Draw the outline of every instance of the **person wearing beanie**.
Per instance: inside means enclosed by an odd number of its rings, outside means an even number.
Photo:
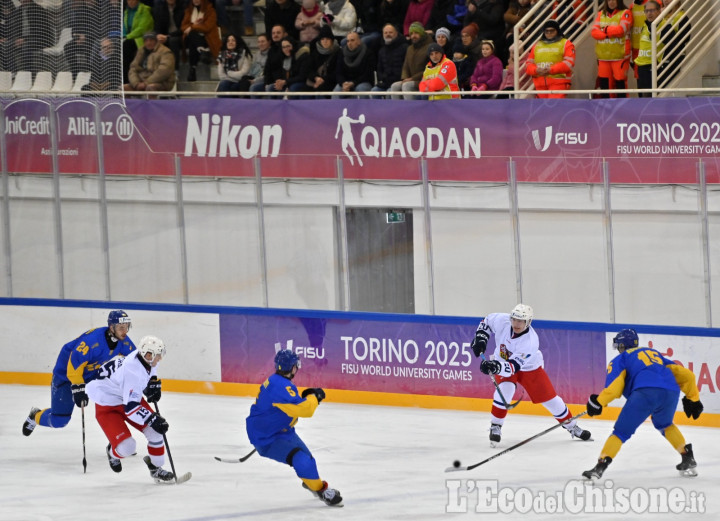
[[[402,69],[401,80],[393,83],[389,90],[393,92],[404,92],[417,91],[418,84],[422,77],[428,57],[428,47],[432,42],[431,38],[425,31],[422,25],[418,23],[411,25],[409,38],[410,44],[407,49]],[[415,99],[415,96],[410,94],[404,94],[403,97],[410,100]]]
[[[465,52],[472,61],[473,67],[482,56],[481,47],[481,42],[478,38],[479,30],[477,24],[472,23],[462,28],[460,35],[461,36],[460,40],[465,48]]]
[[[541,38],[531,49],[526,64],[526,73],[532,77],[537,92],[552,90],[570,90],[571,80],[575,64],[575,49],[574,44],[565,38],[557,21],[548,19],[543,26],[543,34]],[[537,98],[565,98],[566,94],[562,92],[550,94],[537,94]]]
[[[411,25],[417,22],[424,32],[430,18],[431,13],[435,0],[409,0],[403,26],[404,34],[409,36]]]
[[[450,31],[444,27],[439,27],[435,32],[435,40],[443,49],[445,55],[449,57],[452,53],[452,46],[450,40]]]
[[[626,8],[622,0],[605,0],[592,27],[591,34],[592,38],[596,40],[595,50],[598,61],[598,76],[600,89],[609,90],[613,81],[615,89],[625,89],[627,85],[627,76],[632,50],[631,45],[632,11]],[[627,97],[627,94],[617,94],[617,97]],[[605,94],[601,97],[608,98],[609,94]]]
[[[329,26],[324,26],[320,29],[318,38],[310,43],[310,51],[307,64],[307,76],[306,80],[307,90],[315,92],[328,92],[333,90],[336,85],[336,71],[340,47],[335,39],[332,31]]]
[[[459,99],[460,95],[452,93],[459,91],[456,68],[452,60],[448,59],[444,54],[443,49],[438,43],[431,43],[428,47],[428,55],[429,61],[426,66],[422,79],[419,84],[419,91],[426,92],[444,93],[442,94],[435,94],[428,97],[429,100],[449,99]]]

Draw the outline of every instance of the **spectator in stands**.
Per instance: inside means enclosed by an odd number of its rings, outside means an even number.
[[[100,37],[108,37],[119,40],[122,36],[122,29],[125,18],[121,0],[101,0],[99,4],[100,19],[99,24],[99,33]],[[118,44],[117,48],[118,50],[122,47]]]
[[[149,6],[137,0],[126,0],[126,7],[123,14],[122,36],[123,38],[122,53],[123,59],[123,82],[128,83],[129,78],[128,73],[130,65],[134,59],[139,49],[143,47],[143,35],[154,30],[154,22],[151,10]]]
[[[219,80],[217,92],[245,92],[249,90],[250,83],[252,78],[248,75],[253,61],[252,53],[242,38],[231,33],[226,37],[218,57],[218,76]]]
[[[657,19],[661,11],[661,7],[660,3],[654,0],[650,0],[644,4],[645,26],[641,32],[638,53],[635,63],[637,67],[638,76],[637,85],[638,89],[649,89],[653,88],[652,81],[652,65],[653,67],[652,54],[651,24]],[[666,43],[674,33],[672,23],[664,18],[657,27],[657,45],[656,50],[657,54],[658,76],[658,80],[664,69],[664,54]],[[639,97],[652,97],[652,93],[639,93]]]
[[[380,7],[380,19],[383,26],[389,23],[399,28],[403,26],[404,20],[408,5],[409,0],[381,0]]]
[[[482,56],[482,43],[478,36],[479,32],[476,23],[472,23],[462,28],[460,36],[460,40],[465,48],[465,54],[467,54],[472,63],[473,67]]]
[[[452,44],[450,38],[450,30],[444,27],[436,28],[435,35],[435,42],[439,44],[443,48],[443,52],[447,58],[448,57],[452,56]]]
[[[144,45],[138,52],[130,66],[129,75],[129,81],[122,87],[126,91],[170,91],[175,85],[176,81],[174,57],[170,49],[158,42],[156,32],[147,32],[143,38]]]
[[[505,48],[509,49],[510,45],[514,42],[514,29],[517,24],[530,10],[532,8],[532,4],[531,0],[511,0],[507,9],[504,14],[503,18],[506,25],[505,38]]]
[[[100,40],[99,51],[94,54],[90,61],[91,79],[88,85],[82,87],[82,91],[119,91],[122,85],[120,75],[120,69],[121,63],[118,49],[111,38],[105,37]]]
[[[299,32],[295,26],[295,22],[301,9],[300,5],[293,0],[267,0],[264,19],[266,29],[279,25],[283,27],[289,36],[296,40],[299,38]]]
[[[231,0],[232,4],[236,6],[242,4],[243,6],[243,10],[244,32],[245,36],[255,36],[254,8],[254,4],[259,0]]]
[[[11,30],[12,16],[15,9],[12,0],[0,0],[0,70],[7,71],[12,71],[14,68],[12,52],[13,46],[12,32]]]
[[[468,13],[467,0],[454,0],[450,13],[446,16],[448,26],[453,34],[458,32],[464,25],[465,18]]]
[[[439,28],[443,27],[447,28],[448,23],[447,16],[453,13],[456,0],[435,0],[431,12],[430,17],[426,26],[430,30],[434,31],[436,35]],[[450,54],[446,54],[449,58],[451,51]]]
[[[353,5],[355,7],[357,19],[357,31],[360,35],[363,42],[375,55],[382,45],[383,38],[382,35],[381,9],[381,0],[355,0]]]
[[[354,5],[348,0],[329,0],[324,7],[324,14],[323,19],[324,23],[330,26],[335,37],[339,42],[344,40],[347,35],[357,27],[357,15]]]
[[[503,17],[505,10],[502,0],[468,0],[467,3],[468,12],[464,19],[464,27],[474,22],[478,28],[478,33],[477,37],[481,40],[491,40],[495,43],[496,51],[496,55],[504,57],[506,48],[504,40],[505,28],[505,23]],[[480,59],[479,55],[476,59]]]
[[[310,50],[307,67],[306,90],[317,93],[330,92],[335,88],[336,82],[336,70],[340,48],[329,26],[321,27],[319,36],[310,46]]]
[[[514,51],[515,43],[508,50],[508,64],[506,67],[503,80],[499,88],[502,91],[515,91],[515,80],[514,76],[515,72],[515,55]],[[527,55],[522,56],[522,47],[520,50],[520,64],[519,76],[522,77],[526,72]],[[511,95],[498,95],[497,99],[509,99]]]
[[[571,86],[571,80],[575,64],[575,49],[574,44],[564,37],[558,22],[554,20],[547,20],[543,27],[543,36],[533,47],[528,56],[526,68],[527,74],[532,76],[536,92],[551,90],[569,90]],[[537,98],[566,98],[566,93],[555,93],[553,94],[537,94]]]
[[[302,0],[302,7],[295,20],[295,27],[299,32],[299,40],[303,43],[308,43],[313,41],[319,36],[322,23],[323,14],[316,0]]]
[[[461,40],[459,39],[453,43],[453,63],[455,64],[458,80],[458,85],[461,91],[468,91],[471,89],[470,84],[470,79],[474,70],[474,65],[472,60],[466,53],[466,49]]]
[[[270,48],[270,40],[266,34],[261,34],[257,36],[257,46],[258,48],[253,57],[253,61],[248,75],[252,78],[249,90],[251,90],[254,85],[264,86],[264,68],[266,64],[268,55]]]
[[[265,91],[265,78],[270,76],[269,70],[283,66],[280,64],[284,59],[281,44],[282,40],[288,36],[288,34],[283,25],[276,25],[271,28],[271,38],[263,71],[263,82],[254,81],[251,85],[250,92],[260,92]]]
[[[289,37],[286,37],[281,41],[282,61],[277,62],[275,67],[266,70],[265,75],[265,90],[268,92],[281,92],[285,91],[300,92],[306,89],[308,46],[299,46],[295,40]]]
[[[70,69],[75,75],[79,72],[89,70],[92,51],[97,46],[98,32],[98,23],[99,11],[94,0],[71,0],[63,12],[64,26],[72,28],[72,40],[64,45],[63,54]]]
[[[390,92],[404,92],[417,91],[419,82],[425,70],[425,66],[428,55],[428,48],[432,41],[430,37],[425,31],[423,26],[419,22],[414,22],[409,29],[410,37],[409,35],[410,44],[406,51],[405,59],[402,67],[401,80],[392,84],[390,88]],[[403,98],[411,100],[415,99],[415,95],[405,94]]]
[[[482,57],[477,63],[470,80],[471,91],[493,91],[498,90],[503,78],[503,65],[501,61],[495,54],[495,47],[493,42],[489,40],[484,40],[481,45],[482,53]]]
[[[591,35],[596,41],[596,55],[598,59],[598,66],[599,88],[606,90],[611,89],[611,81],[614,81],[614,88],[625,89],[627,84],[627,75],[631,54],[631,41],[630,36],[632,24],[632,12],[626,8],[622,0],[604,0],[603,6],[599,12],[592,28]],[[616,95],[620,97],[627,97],[625,93]],[[605,93],[602,97],[610,97]]]
[[[169,48],[174,53],[176,69],[179,67],[182,47],[183,33],[181,28],[185,9],[185,0],[156,0],[153,11],[153,16],[155,24],[155,31],[158,35],[158,42]]]
[[[377,80],[376,85],[371,89],[374,91],[387,91],[393,83],[401,81],[402,75],[402,70],[408,46],[407,40],[398,30],[393,24],[386,24],[383,28],[383,44],[378,53],[376,74]]]
[[[691,22],[682,8],[682,1],[673,6],[666,19],[672,26],[673,32],[670,36],[665,48],[665,55],[666,57],[664,69],[660,75],[659,81],[660,85],[672,80],[678,72],[685,58],[685,50],[690,39],[692,27]]]
[[[197,77],[196,72],[197,65],[201,59],[208,64],[216,60],[222,44],[215,10],[207,0],[191,0],[185,11],[181,26],[184,47],[188,53],[190,69],[188,75],[187,81],[196,81]]]
[[[409,32],[411,24],[418,23],[424,28],[429,22],[432,9],[435,0],[409,0],[408,8],[404,19],[403,28],[403,34],[409,37]]]
[[[375,68],[375,58],[368,48],[362,41],[359,34],[352,30],[347,36],[345,45],[341,49],[338,55],[336,74],[337,85],[334,89],[335,92],[351,92],[355,91],[364,92],[371,90],[373,81],[373,72]]]
[[[34,72],[41,70],[47,70],[47,65],[44,61],[43,48],[53,46],[55,42],[51,32],[47,28],[51,26],[50,12],[31,0],[20,0],[20,4],[14,3],[16,7],[10,15],[11,55],[14,59],[14,71],[22,70]]]
[[[453,61],[448,59],[444,54],[441,46],[436,43],[431,43],[428,48],[428,52],[429,60],[424,71],[422,79],[419,84],[419,90],[422,92],[445,93],[443,94],[435,94],[428,97],[429,100],[451,99],[460,99],[460,95],[451,93],[459,91],[456,70]]]

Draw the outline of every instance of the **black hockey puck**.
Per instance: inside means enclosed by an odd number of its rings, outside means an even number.
[[[453,463],[453,465],[455,468],[459,468],[461,466],[461,462],[459,460],[455,460]]]

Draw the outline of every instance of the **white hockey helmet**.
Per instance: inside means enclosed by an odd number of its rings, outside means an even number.
[[[138,346],[138,350],[143,358],[148,353],[152,353],[154,359],[157,355],[164,357],[166,351],[164,343],[160,338],[153,336],[144,336],[140,341]]]
[[[516,305],[513,309],[510,314],[510,318],[513,319],[523,320],[526,321],[526,326],[529,327],[533,319],[533,310],[531,306],[520,303]]]

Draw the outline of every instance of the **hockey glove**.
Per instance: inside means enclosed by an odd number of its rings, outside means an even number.
[[[161,434],[165,434],[169,429],[169,425],[165,419],[157,413],[153,413],[148,420],[147,425],[154,429],[157,433]]]
[[[592,394],[589,398],[587,404],[587,412],[589,416],[593,416],[600,415],[602,412],[603,407],[598,401],[598,394]]]
[[[485,353],[487,347],[487,343],[489,339],[489,334],[485,331],[481,329],[478,329],[472,342],[471,347],[476,357],[480,357],[481,354]]]
[[[321,388],[306,388],[301,394],[302,398],[307,398],[310,394],[314,394],[316,397],[319,404],[326,396],[324,390]]]
[[[80,384],[71,386],[72,392],[72,396],[76,406],[81,408],[87,406],[89,402],[89,398],[85,391],[85,384]]]
[[[704,409],[703,404],[699,401],[693,401],[685,397],[682,398],[683,409],[685,413],[688,418],[698,419]]]
[[[156,377],[158,376],[152,376],[147,386],[143,391],[148,401],[154,403],[159,401],[161,397],[161,380]]]
[[[480,369],[482,373],[489,375],[495,375],[500,373],[502,367],[500,362],[496,360],[485,360],[481,362]]]

